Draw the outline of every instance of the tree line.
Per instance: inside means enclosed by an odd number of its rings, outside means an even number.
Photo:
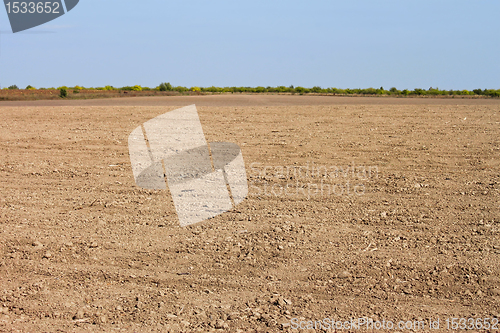
[[[261,86],[255,87],[217,87],[213,86],[209,87],[193,87],[173,86],[169,83],[162,83],[155,88],[143,87],[139,85],[119,87],[114,87],[109,85],[102,87],[93,87],[87,88],[80,86],[68,87],[64,86],[56,88],[38,88],[38,90],[60,90],[72,91],[76,93],[82,90],[105,90],[109,91],[113,90],[124,91],[168,91],[182,93],[190,92],[207,93],[271,93],[308,94],[354,95],[375,95],[398,96],[465,96],[479,96],[500,97],[500,89],[448,90],[443,90],[431,87],[427,89],[416,88],[412,90],[406,89],[400,90],[394,87],[387,90],[382,87],[378,88],[358,88],[354,89],[328,88],[324,88],[317,86],[311,88],[289,86],[265,87]],[[31,90],[37,90],[33,86],[29,85],[24,89]],[[10,85],[7,89],[20,89],[15,85]]]

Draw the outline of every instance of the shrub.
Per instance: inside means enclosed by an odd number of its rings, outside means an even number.
[[[108,91],[115,90],[115,88],[113,86],[107,85],[104,87],[104,90]]]
[[[220,88],[213,86],[210,87],[205,89],[206,91],[214,93],[223,92],[225,89]]]
[[[395,87],[391,87],[389,91],[391,92],[389,93],[396,94],[401,94],[401,92]]]
[[[306,89],[303,87],[299,86],[295,88],[295,91],[300,94],[303,94],[304,93]]]
[[[121,88],[118,89],[122,90],[127,91],[132,91],[133,89],[133,87],[131,86],[125,86]]]
[[[322,92],[322,88],[318,86],[314,86],[310,91],[314,93],[320,93]]]
[[[484,91],[484,95],[486,95],[492,97],[500,97],[500,90],[489,89],[485,89]]]
[[[368,89],[363,89],[360,91],[362,95],[363,94],[368,94],[372,95],[373,94],[377,94],[378,92],[379,91],[373,88],[366,88]]]
[[[12,85],[8,87],[8,89],[13,90],[19,89],[17,85]]]
[[[201,88],[196,86],[192,87],[189,89],[194,92],[201,92]]]
[[[132,87],[132,90],[135,91],[142,91],[142,87],[138,85],[136,85]]]
[[[24,89],[29,90],[36,90],[36,88],[30,85],[29,85]]]
[[[418,95],[425,95],[426,93],[426,91],[420,88],[415,88],[412,93]]]
[[[67,96],[67,88],[65,87],[61,87],[60,90],[60,97],[62,98],[66,98]]]
[[[174,90],[180,93],[182,93],[187,91],[189,90],[185,87],[181,86],[178,86],[174,88]]]
[[[158,90],[161,91],[172,91],[173,89],[172,85],[168,82],[166,83],[162,83],[158,86]]]
[[[428,94],[433,95],[442,95],[444,92],[440,90],[438,89],[440,88],[434,88],[430,87],[428,91]]]

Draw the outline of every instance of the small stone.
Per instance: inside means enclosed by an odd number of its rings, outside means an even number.
[[[44,258],[48,259],[52,257],[52,253],[49,251],[48,251],[43,255],[43,259]]]
[[[36,241],[32,243],[32,247],[33,246],[37,248],[43,248],[43,244],[41,242],[37,241]]]
[[[105,315],[103,315],[99,317],[99,320],[101,324],[103,324],[107,323],[107,316]]]
[[[387,217],[387,212],[383,211],[385,212],[381,212],[380,215],[380,217],[385,218]]]
[[[91,242],[89,245],[89,248],[97,248],[98,246],[99,245],[95,242]]]
[[[85,315],[85,311],[82,309],[80,309],[75,315],[73,319],[84,319]]]
[[[492,288],[491,293],[496,296],[500,296],[500,289],[496,288],[494,289],[493,290]]]
[[[175,319],[178,317],[176,315],[172,314],[168,314],[166,315],[167,319]]]
[[[215,328],[218,329],[228,329],[229,327],[229,325],[222,320],[217,320],[216,325],[215,323]]]
[[[235,320],[239,319],[239,313],[235,312],[233,312],[229,314],[228,319],[229,320]]]
[[[338,278],[347,278],[351,277],[351,275],[348,271],[344,271],[338,275]]]

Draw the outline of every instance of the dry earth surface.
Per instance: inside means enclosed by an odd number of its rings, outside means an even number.
[[[294,332],[292,318],[304,321],[327,318],[345,320],[361,317],[398,322],[440,318],[443,330],[446,318],[500,318],[500,125],[500,100],[369,98],[294,96],[195,96],[68,101],[0,102],[0,331],[5,332]],[[168,191],[143,190],[134,184],[126,142],[131,131],[151,118],[189,104],[197,104],[207,141],[235,142],[242,148],[249,184],[249,197],[235,209],[210,220],[181,229]]]

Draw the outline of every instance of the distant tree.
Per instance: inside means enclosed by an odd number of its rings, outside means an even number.
[[[36,90],[36,88],[30,85],[29,85],[24,89],[29,90]]]
[[[314,86],[310,91],[314,93],[320,93],[322,92],[322,88],[318,86]]]
[[[185,87],[181,86],[178,86],[173,89],[174,90],[180,92],[178,93],[182,93],[189,90]]]
[[[8,89],[13,90],[19,89],[17,85],[12,85],[8,87]]]
[[[304,93],[306,89],[303,87],[299,86],[295,88],[295,91],[300,94],[303,94]]]
[[[161,91],[172,91],[173,89],[172,85],[169,83],[161,83],[158,88],[160,92]]]
[[[415,88],[412,93],[418,95],[425,95],[426,91],[423,89],[419,88]]]
[[[61,87],[60,90],[60,97],[62,98],[66,98],[67,96],[67,88],[65,87]]]

